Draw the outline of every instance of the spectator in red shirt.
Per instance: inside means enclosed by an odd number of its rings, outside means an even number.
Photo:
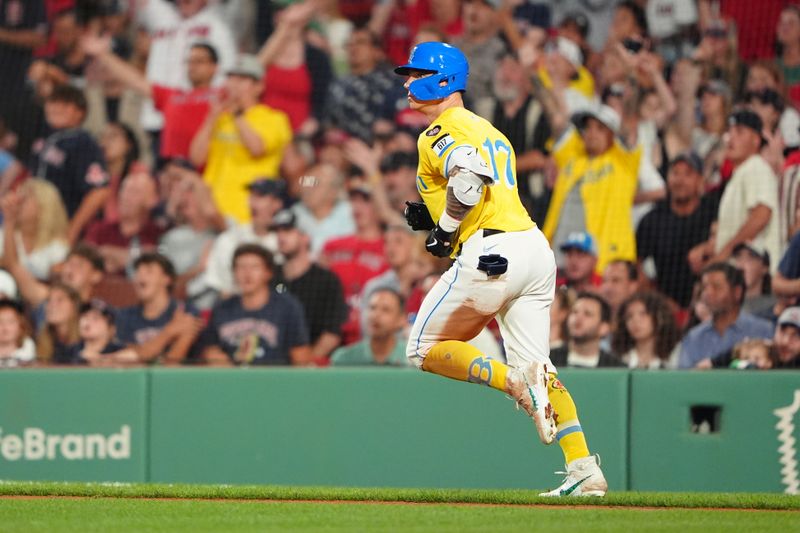
[[[313,0],[308,0],[289,6],[274,3],[276,28],[259,52],[259,59],[266,69],[265,87],[261,100],[265,105],[283,111],[288,115],[293,131],[309,137],[318,131],[320,121],[324,115],[327,90],[333,76],[330,60],[325,52],[309,43],[306,38],[306,27],[318,6]]]
[[[97,247],[104,260],[107,273],[122,274],[132,261],[136,259],[141,251],[154,249],[157,245],[162,231],[151,219],[151,211],[158,202],[157,188],[154,180],[147,172],[137,172],[127,177],[119,191],[119,220],[115,222],[101,221],[93,223],[89,228],[85,238],[86,242]]]
[[[343,343],[347,345],[360,339],[359,319],[360,295],[366,283],[386,270],[388,265],[384,257],[384,242],[380,222],[380,215],[372,202],[371,191],[363,182],[357,182],[349,188],[349,197],[356,228],[354,235],[331,240],[324,246],[321,254],[320,263],[335,273],[342,282],[345,298],[350,308],[349,320],[342,327]]]
[[[141,72],[112,53],[110,38],[91,36],[85,36],[82,42],[84,50],[98,61],[109,77],[122,83],[145,96],[152,97],[156,108],[164,115],[164,127],[161,134],[160,155],[163,160],[176,157],[187,158],[191,141],[203,123],[210,108],[210,102],[217,94],[217,89],[212,89],[211,84],[217,72],[218,54],[214,47],[207,43],[201,42],[194,43],[190,48],[186,61],[188,78],[192,88],[188,90],[176,87],[170,87],[152,83]]]
[[[430,0],[417,0],[415,1],[387,1],[379,3],[373,11],[368,27],[377,35],[381,35],[383,39],[383,48],[386,52],[387,58],[392,64],[404,64],[408,56],[408,52],[412,47],[412,40],[422,25],[432,21],[431,4]]]

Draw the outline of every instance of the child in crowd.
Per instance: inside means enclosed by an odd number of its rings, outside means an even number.
[[[97,299],[93,299],[82,306],[79,321],[79,329],[80,341],[69,349],[71,364],[83,364],[93,366],[101,366],[105,364],[117,362],[117,355],[126,351],[125,347],[115,340],[116,334],[114,310],[104,302]]]
[[[777,364],[777,352],[771,340],[765,339],[746,339],[736,345],[733,351],[733,359],[729,367],[739,369],[751,369],[766,370],[771,369]]]
[[[35,358],[35,346],[29,335],[29,327],[21,305],[16,301],[3,298],[0,302],[0,368],[10,368],[31,364]]]

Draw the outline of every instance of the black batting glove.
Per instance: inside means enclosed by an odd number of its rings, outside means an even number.
[[[426,241],[426,250],[433,255],[437,257],[449,257],[453,251],[452,240],[453,233],[447,232],[437,225],[436,225],[430,232]]]
[[[404,210],[404,215],[408,224],[413,231],[421,230],[428,231],[434,229],[436,225],[433,220],[424,202],[414,202],[406,201],[406,206]]]

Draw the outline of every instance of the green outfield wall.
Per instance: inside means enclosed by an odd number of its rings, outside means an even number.
[[[563,468],[559,446],[540,446],[532,422],[498,391],[407,369],[272,369],[22,370],[0,373],[0,479],[28,480],[133,481],[207,483],[407,487],[522,488],[555,486],[561,479],[552,473]],[[708,372],[629,372],[625,370],[562,371],[560,377],[575,398],[591,448],[600,454],[611,489],[664,490],[791,491],[797,468],[796,438],[800,437],[800,373]]]
[[[142,482],[148,480],[148,390],[151,374],[145,370],[47,370],[0,371],[0,479]]]
[[[797,483],[800,434],[800,372],[754,372],[750,371],[676,372],[657,373],[637,372],[631,374],[630,465],[630,486],[631,490],[758,491],[798,491]],[[692,419],[692,410],[706,412],[698,429]]]

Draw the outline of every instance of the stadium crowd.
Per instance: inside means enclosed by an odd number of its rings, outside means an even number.
[[[63,365],[406,365],[405,338],[424,295],[449,263],[429,255],[402,215],[406,201],[418,201],[417,138],[428,124],[408,107],[402,79],[392,73],[417,42],[446,41],[462,49],[471,63],[466,105],[505,133],[516,153],[516,183],[526,208],[551,242],[559,265],[558,287],[551,311],[551,358],[556,366],[641,368],[800,368],[800,95],[800,7],[780,0],[657,0],[533,2],[501,0],[0,0],[0,207],[2,211],[0,290],[0,367]],[[491,325],[472,341],[489,356],[503,357],[497,330]]]

